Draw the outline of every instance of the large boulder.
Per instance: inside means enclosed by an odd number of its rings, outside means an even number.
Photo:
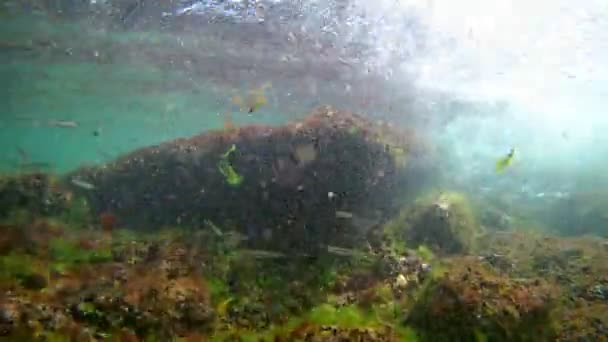
[[[476,257],[460,257],[443,261],[446,272],[442,275],[438,274],[429,282],[418,298],[407,321],[420,332],[424,341],[530,341],[553,340],[556,330],[551,315],[559,296],[559,289],[552,284],[536,279],[514,279],[498,274]]]
[[[425,152],[413,135],[400,132],[383,123],[374,123],[354,114],[322,106],[304,120],[279,127],[251,126],[204,133],[187,139],[179,139],[155,146],[142,148],[102,167],[82,168],[69,175],[67,184],[85,197],[94,212],[115,214],[120,225],[141,229],[153,229],[163,226],[182,225],[212,228],[218,235],[232,230],[239,233],[253,246],[289,250],[314,247],[328,243],[353,244],[375,223],[396,212],[398,194],[407,191],[408,173],[419,177],[416,182],[422,182],[416,160]]]
[[[440,254],[464,254],[472,252],[475,248],[476,241],[483,231],[476,219],[471,205],[466,196],[455,192],[444,192],[437,194],[432,194],[418,198],[413,204],[404,208],[399,215],[385,226],[385,231],[393,240],[404,241],[411,247],[415,248],[421,246],[427,247]]]

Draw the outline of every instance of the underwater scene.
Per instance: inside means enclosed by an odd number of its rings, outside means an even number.
[[[608,6],[605,1],[357,0],[3,0],[0,4],[0,341],[182,341],[608,341]]]

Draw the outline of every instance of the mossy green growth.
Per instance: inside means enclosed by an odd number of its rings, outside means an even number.
[[[268,341],[276,341],[277,336],[281,336],[288,335],[290,331],[302,323],[302,319],[294,319],[286,324],[279,326],[273,326],[263,331],[246,331],[235,328],[231,328],[230,330],[217,333],[209,337],[210,341],[224,342],[225,341],[238,341],[242,342],[249,341],[253,342]]]
[[[239,186],[244,180],[243,176],[239,175],[232,166],[229,161],[229,157],[232,153],[236,151],[236,146],[233,144],[229,150],[221,156],[221,158],[218,164],[218,168],[221,174],[224,176],[227,183],[232,186]]]
[[[481,330],[477,329],[474,330],[475,341],[478,342],[487,342],[488,340],[488,339],[487,335],[482,332]]]
[[[73,339],[68,335],[65,335],[61,333],[55,332],[44,332],[42,336],[43,336],[43,340],[49,342],[69,342]]]
[[[91,263],[106,262],[112,260],[112,254],[110,248],[95,250],[85,250],[77,246],[77,245],[70,241],[62,239],[53,239],[50,244],[50,252],[51,258],[54,262],[67,264],[74,263]]]
[[[338,272],[336,269],[326,268],[322,269],[319,275],[319,282],[321,286],[325,287],[330,288],[334,285],[336,281],[338,276]]]
[[[425,245],[419,245],[416,250],[417,253],[424,261],[429,262],[435,259],[435,258],[434,254],[430,248]]]
[[[394,298],[393,292],[392,288],[390,284],[383,284],[376,287],[375,291],[379,299],[382,303],[389,303],[393,302]]]
[[[416,331],[416,330],[408,326],[404,327],[400,326],[396,327],[396,331],[397,335],[398,336],[400,341],[411,342],[416,342],[420,341],[420,339],[419,335]]]
[[[10,255],[0,256],[0,281],[9,281],[16,280],[34,273],[35,269],[34,265],[35,261],[31,256],[20,254],[8,254]]]
[[[392,305],[373,306],[370,311],[364,310],[354,305],[341,307],[337,307],[327,304],[321,304],[310,311],[305,321],[318,325],[330,325],[342,328],[364,328],[391,327],[399,338],[403,341],[419,341],[418,335],[415,330],[410,327],[404,327],[399,324],[400,315],[398,314],[399,308]]]
[[[308,318],[310,322],[319,325],[334,325],[346,328],[351,328],[371,326],[375,326],[377,322],[370,314],[363,311],[355,306],[346,306],[337,308],[328,304],[321,304],[310,311]]]
[[[90,315],[98,313],[97,312],[97,310],[94,304],[89,302],[83,302],[79,304],[78,305],[77,307],[80,312],[86,315]]]
[[[228,286],[225,281],[219,278],[216,277],[212,278],[207,278],[206,281],[209,288],[212,300],[217,304],[222,302],[231,297],[230,292]]]
[[[423,245],[443,254],[466,253],[475,250],[477,239],[481,236],[482,231],[478,223],[473,209],[467,198],[462,194],[454,192],[442,192],[438,193],[432,193],[417,200],[402,218],[402,233],[408,244],[412,247],[417,247]]]

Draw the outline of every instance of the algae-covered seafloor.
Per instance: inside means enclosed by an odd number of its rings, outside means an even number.
[[[432,174],[432,149],[416,137],[397,134],[394,129],[371,123],[354,114],[323,106],[302,121],[274,128],[256,126],[208,133],[134,151],[102,167],[81,169],[64,176],[39,173],[4,175],[0,182],[0,333],[4,339],[19,341],[486,341],[607,340],[608,320],[608,241],[600,238],[563,238],[531,233],[524,226],[498,231],[479,225],[479,209],[464,194],[448,191],[425,191],[423,176]],[[404,198],[391,191],[394,187],[407,188],[415,195]]]

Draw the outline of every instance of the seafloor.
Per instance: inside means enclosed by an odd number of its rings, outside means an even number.
[[[607,341],[608,329],[608,240],[590,237],[567,238],[544,235],[515,224],[503,231],[481,226],[477,220],[484,208],[475,206],[464,194],[448,191],[418,191],[416,196],[405,199],[400,210],[386,210],[382,217],[362,219],[363,204],[386,209],[385,203],[374,199],[370,191],[387,191],[379,197],[390,198],[388,189],[402,183],[397,175],[416,176],[397,167],[404,151],[385,135],[373,135],[374,127],[349,114],[323,110],[305,121],[271,132],[260,127],[205,135],[218,138],[182,140],[129,154],[106,168],[77,170],[77,182],[38,172],[3,176],[0,183],[0,336],[11,341],[466,341]],[[211,145],[196,158],[204,162],[194,172],[193,159],[181,159],[181,165],[169,174],[160,162],[179,154],[179,146],[201,147]],[[205,186],[230,195],[213,197],[215,205],[209,208],[189,198],[188,189],[211,177]],[[283,144],[263,143],[275,139],[297,140],[291,160],[281,158]],[[181,174],[198,175],[164,189],[160,184]],[[250,155],[263,153],[269,159],[278,158],[266,169]],[[350,181],[337,184],[348,190],[327,193],[326,184],[345,178]],[[153,192],[145,192],[138,186],[150,179],[158,185]],[[134,162],[148,157],[156,174]],[[172,217],[178,210],[186,213],[173,223],[155,218]],[[366,168],[344,167],[351,161],[366,161]],[[252,221],[265,228],[252,233],[245,226]],[[238,152],[216,155],[235,143]],[[154,198],[164,196],[162,203],[180,203],[155,206]],[[338,158],[347,149],[354,152],[350,159]],[[258,181],[269,174],[274,176],[268,184]],[[354,210],[346,211],[335,203],[349,204]],[[258,208],[242,216],[238,209]],[[208,152],[216,156],[211,168]],[[306,217],[307,227],[296,224]],[[257,171],[246,170],[247,165],[258,167]],[[408,156],[414,154],[409,141]],[[200,208],[203,218],[193,214]],[[283,212],[300,214],[282,217]],[[365,239],[355,238],[361,230]],[[273,205],[274,201],[293,205]]]

